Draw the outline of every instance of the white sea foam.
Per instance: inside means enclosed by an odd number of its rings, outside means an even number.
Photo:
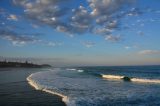
[[[70,104],[69,98],[66,96],[61,94],[47,89],[43,89],[42,91],[44,91],[48,93],[62,97],[62,101],[67,104]]]
[[[65,70],[75,71],[78,70],[73,68],[69,68]]]
[[[37,90],[42,90],[42,88],[33,80],[31,78],[33,74],[31,74],[31,75],[27,77],[27,80],[29,84]]]
[[[158,79],[147,79],[135,78],[131,78],[132,83],[133,82],[142,83],[160,83],[160,80]],[[111,80],[122,80],[125,76],[112,75],[108,75],[102,74],[102,78],[105,78]]]
[[[77,70],[79,72],[84,72],[84,70],[79,70],[81,69]]]
[[[108,75],[102,74],[102,77],[108,79],[115,80],[119,80],[123,78],[125,76],[112,75]]]
[[[35,74],[31,74],[31,75],[27,77],[27,80],[29,84],[37,90],[41,90],[48,93],[62,97],[62,101],[66,103],[67,104],[69,104],[69,98],[66,96],[56,92],[49,90],[48,89],[43,87],[39,84],[37,83],[33,80],[32,81],[32,76]]]
[[[119,99],[126,100],[131,100],[134,98],[140,98],[138,99],[144,98],[145,95],[147,95],[146,97],[153,94],[159,92],[159,90],[157,91],[149,89],[150,85],[147,89],[146,84],[144,87],[142,84],[134,86],[128,86],[128,84],[133,84],[135,83],[131,83],[123,84],[123,81],[107,81],[102,79],[95,76],[91,77],[90,74],[87,78],[86,75],[81,74],[77,71],[71,70],[61,70],[57,69],[59,70],[49,71],[37,72],[28,76],[27,80],[31,86],[33,86],[35,89],[44,91],[53,94],[60,96],[67,106],[85,106],[91,106],[108,105],[110,99],[111,101],[112,99],[111,104],[113,104],[113,100],[115,100],[114,102],[118,101]],[[124,76],[107,75],[102,76],[109,79],[120,79]],[[146,89],[143,92],[142,91],[141,93],[142,89]],[[72,77],[75,76],[77,77]]]
[[[160,80],[158,79],[144,79],[136,78],[132,78],[131,81],[139,83],[160,83]]]

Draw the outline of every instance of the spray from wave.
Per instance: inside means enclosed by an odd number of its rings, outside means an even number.
[[[160,83],[160,80],[158,79],[147,79],[135,78],[131,78],[127,77],[131,80],[129,81],[140,83]],[[106,75],[102,74],[102,78],[105,78],[111,80],[123,80],[125,76],[126,78],[126,76],[110,75]]]

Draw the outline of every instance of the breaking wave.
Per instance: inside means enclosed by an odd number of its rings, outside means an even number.
[[[61,94],[50,90],[45,87],[42,86],[38,83],[32,79],[32,76],[35,74],[31,74],[31,75],[27,77],[27,80],[29,84],[37,90],[41,90],[48,93],[62,97],[62,101],[66,103],[67,104],[68,103],[68,99],[67,96]]]
[[[131,78],[129,79],[133,82],[142,83],[160,83],[160,80],[158,79],[147,79],[135,78]],[[102,78],[105,78],[111,80],[123,80],[123,79],[125,76],[112,75],[108,75],[102,74]],[[128,76],[128,78],[129,78],[129,77]]]
[[[67,106],[99,106],[114,105],[118,106],[118,104],[123,105],[132,105],[133,101],[136,105],[140,105],[143,103],[147,103],[148,100],[156,94],[160,94],[160,92],[158,89],[156,90],[151,87],[153,86],[149,86],[150,84],[145,85],[141,84],[131,83],[124,83],[123,81],[119,81],[111,80],[112,79],[120,80],[120,79],[124,77],[125,76],[107,75],[102,75],[103,78],[111,79],[109,80],[105,80],[100,77],[98,77],[94,75],[89,75],[83,70],[84,71],[77,69],[53,69],[55,70],[51,70],[34,73],[27,77],[27,82],[37,90],[41,90],[52,94],[60,96]],[[146,82],[144,81],[150,82],[159,83],[159,80],[152,80],[140,79],[132,78],[133,83],[134,82]],[[158,98],[158,100],[156,102],[160,100]],[[122,101],[124,102],[119,102]]]
[[[80,69],[69,68],[65,69],[71,71],[84,72],[84,70]]]
[[[124,76],[112,75],[103,75],[102,73],[102,77],[107,79],[118,80],[122,79]]]

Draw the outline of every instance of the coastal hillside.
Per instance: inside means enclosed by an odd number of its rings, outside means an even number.
[[[42,65],[30,63],[26,61],[27,62],[10,62],[4,61],[0,61],[0,68],[5,68],[14,67],[18,67],[31,68],[39,68],[48,67],[52,67],[50,65],[46,64],[42,64]]]

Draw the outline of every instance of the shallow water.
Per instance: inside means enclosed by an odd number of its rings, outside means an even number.
[[[146,66],[142,67],[86,67],[74,69],[56,69],[44,72],[40,72],[32,74],[28,77],[28,80],[33,84],[32,86],[36,87],[41,90],[46,91],[46,90],[50,92],[51,93],[55,93],[65,98],[62,100],[69,106],[111,106],[124,106],[128,105],[145,106],[151,105],[156,106],[160,105],[160,83],[154,82],[155,81],[159,81],[160,79],[160,67],[158,66],[150,66],[144,67]],[[102,78],[102,74],[108,75],[119,76],[128,76],[134,79],[130,82],[124,82],[122,79],[116,80],[113,78],[108,79],[106,78]],[[134,80],[136,79],[141,80],[145,80],[140,82]]]

